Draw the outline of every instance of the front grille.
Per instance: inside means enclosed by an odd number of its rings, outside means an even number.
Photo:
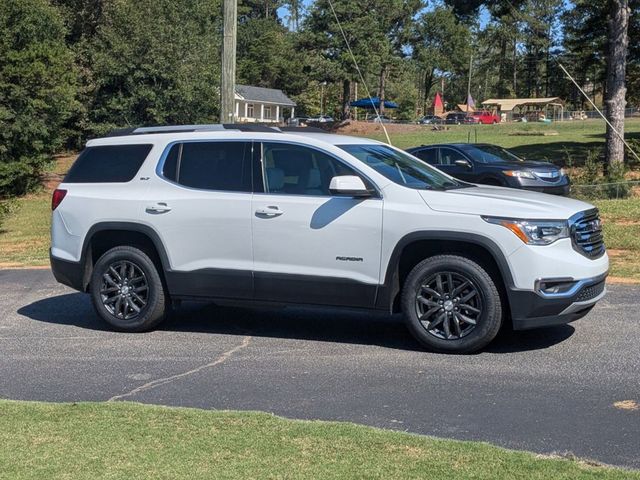
[[[603,292],[605,288],[605,280],[602,280],[601,282],[591,285],[584,287],[578,294],[575,300],[577,302],[582,302],[590,300],[595,298]]]
[[[597,209],[592,209],[587,211],[581,212],[570,219],[570,231],[573,247],[577,251],[588,258],[593,259],[598,258],[604,254],[605,248],[601,223]]]
[[[555,183],[561,179],[561,175],[559,170],[534,170],[533,173],[541,180],[546,182]]]

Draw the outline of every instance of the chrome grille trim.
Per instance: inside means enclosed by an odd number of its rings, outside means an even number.
[[[605,251],[604,239],[602,233],[602,227],[598,210],[594,208],[586,211],[580,212],[569,219],[569,227],[573,249],[588,258],[593,259],[601,257]]]

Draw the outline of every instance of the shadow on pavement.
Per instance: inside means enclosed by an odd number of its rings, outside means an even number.
[[[423,350],[405,328],[399,315],[341,309],[319,309],[296,307],[277,309],[228,307],[199,303],[184,303],[158,330],[167,331],[238,335],[250,335],[259,337],[307,340],[340,343],[371,345],[413,351]],[[95,314],[88,295],[80,293],[73,293],[39,300],[20,308],[17,313],[33,320],[53,324],[74,326],[85,329],[101,331],[111,331],[108,325]],[[505,327],[493,342],[484,351],[490,353],[514,353],[548,348],[569,338],[576,331],[570,324],[517,333]]]

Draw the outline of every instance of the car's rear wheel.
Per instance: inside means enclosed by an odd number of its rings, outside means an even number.
[[[94,266],[90,286],[90,291],[94,307],[99,316],[117,330],[131,332],[137,332],[149,330],[158,325],[165,317],[168,311],[169,301],[156,266],[146,253],[139,249],[126,246],[119,246],[111,249],[101,256]]]
[[[470,259],[456,255],[439,255],[425,260],[415,266],[408,276],[404,284],[402,294],[402,306],[407,326],[416,339],[429,349],[437,352],[460,353],[472,352],[482,348],[492,341],[500,329],[502,322],[502,307],[499,292],[494,281],[484,268]]]

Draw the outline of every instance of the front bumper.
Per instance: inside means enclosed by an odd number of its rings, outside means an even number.
[[[525,190],[535,191],[537,192],[555,195],[567,196],[570,192],[570,184],[555,186],[529,186],[519,187]]]
[[[571,184],[568,177],[564,177],[560,180],[556,182],[549,182],[538,179],[531,179],[507,177],[507,183],[509,187],[549,194],[565,196],[569,195],[570,191],[570,186]]]
[[[606,274],[596,277],[575,281],[575,287],[566,293],[558,294],[545,294],[539,290],[533,291],[510,289],[508,293],[510,302],[513,326],[515,330],[522,330],[569,323],[584,317],[606,293]]]

